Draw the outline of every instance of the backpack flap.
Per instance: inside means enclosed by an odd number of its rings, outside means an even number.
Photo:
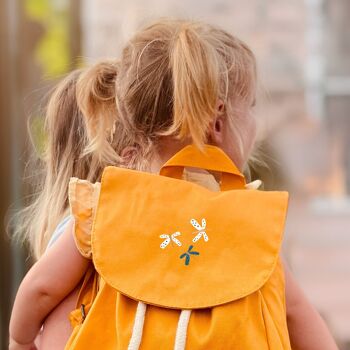
[[[284,227],[288,198],[288,192],[265,192],[253,190],[230,190],[222,192],[212,192],[198,185],[182,180],[130,170],[112,167],[107,167],[103,174],[100,197],[93,228],[92,239],[93,261],[98,272],[107,283],[121,293],[135,299],[146,303],[169,308],[190,309],[211,307],[232,301],[249,295],[264,285],[274,270],[278,258]]]

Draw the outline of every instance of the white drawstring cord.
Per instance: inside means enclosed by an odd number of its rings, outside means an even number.
[[[128,350],[138,350],[141,344],[144,322],[146,310],[146,304],[140,301],[139,301],[137,306],[132,334],[131,338],[129,343]],[[175,339],[174,350],[184,350],[186,345],[187,330],[190,317],[191,313],[191,310],[181,310],[178,322]]]
[[[142,338],[143,328],[146,310],[146,304],[140,301],[139,301],[137,306],[132,335],[129,343],[128,350],[138,350],[140,346]]]
[[[183,350],[185,349],[188,325],[191,313],[191,310],[182,310],[179,319],[176,334],[174,348],[174,350]]]

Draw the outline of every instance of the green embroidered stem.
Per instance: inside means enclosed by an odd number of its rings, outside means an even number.
[[[193,247],[193,245],[190,245],[186,253],[182,253],[184,254],[180,255],[180,259],[186,258],[185,259],[185,264],[186,266],[189,265],[190,261],[190,256],[193,255],[200,255],[200,253],[195,251],[192,251]]]

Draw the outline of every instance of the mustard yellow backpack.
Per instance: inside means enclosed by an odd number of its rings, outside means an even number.
[[[75,218],[75,237],[78,248],[83,255],[92,259],[91,267],[86,274],[75,310],[70,315],[73,333],[66,346],[66,350],[102,349],[107,350],[230,349],[243,350],[290,349],[287,327],[283,270],[279,256],[287,208],[288,192],[247,190],[244,177],[228,157],[218,148],[209,145],[202,151],[188,145],[168,161],[158,175],[108,166],[104,171],[100,185],[73,179],[70,188],[71,211]],[[183,179],[184,168],[199,168],[221,173],[220,192]]]

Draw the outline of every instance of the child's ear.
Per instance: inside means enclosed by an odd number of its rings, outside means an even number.
[[[222,116],[224,113],[224,102],[220,99],[219,99],[216,106],[216,112],[218,116]]]
[[[216,113],[214,118],[209,127],[209,139],[211,143],[220,147],[222,145],[224,138],[223,131],[224,133],[224,104],[222,100],[218,100],[216,107]]]
[[[124,164],[129,164],[135,159],[137,152],[137,148],[134,146],[127,146],[121,151],[121,155]]]

